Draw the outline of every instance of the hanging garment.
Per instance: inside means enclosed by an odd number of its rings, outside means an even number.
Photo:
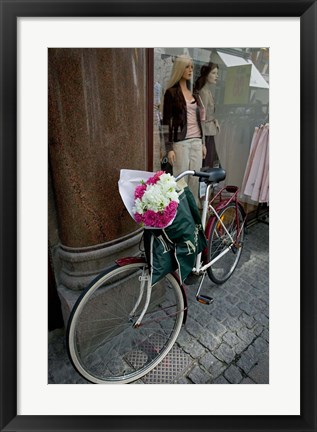
[[[249,155],[247,163],[243,180],[241,188],[242,191],[244,191],[246,186],[246,183],[248,179],[250,172],[255,153],[259,140],[261,134],[261,130],[260,127],[255,127],[251,143]]]
[[[243,191],[244,195],[249,196],[253,201],[265,203],[269,203],[269,125],[268,124],[255,129],[251,145],[250,152],[247,164],[243,181]]]

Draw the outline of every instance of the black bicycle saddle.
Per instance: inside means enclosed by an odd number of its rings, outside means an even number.
[[[224,169],[222,168],[209,168],[205,169],[202,169],[202,171],[196,172],[195,175],[199,177],[201,182],[210,183],[217,183],[225,179],[226,177],[226,173]]]

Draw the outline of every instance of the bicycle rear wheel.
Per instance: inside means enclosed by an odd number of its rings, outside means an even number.
[[[228,206],[219,211],[219,217],[232,237],[235,244],[231,249],[210,267],[207,269],[208,275],[213,282],[217,284],[221,284],[228,280],[234,271],[239,261],[242,251],[244,240],[244,227],[243,225],[244,219],[241,208],[238,206],[237,213],[235,203],[230,203]],[[208,240],[208,262],[212,261],[232,243],[230,238],[219,220],[215,219],[210,232],[210,236]],[[239,221],[239,226],[237,223],[237,217]]]
[[[145,301],[145,292],[133,316],[130,315],[137,303],[140,296],[140,282],[139,277],[143,275],[147,264],[137,263],[130,263],[123,266],[116,265],[98,276],[85,291],[78,300],[74,307],[69,320],[67,332],[67,343],[69,355],[73,364],[80,374],[92,383],[127,383],[137,380],[146,374],[158,364],[168,353],[172,347],[181,329],[184,315],[184,301],[182,291],[178,282],[173,275],[169,274],[153,287],[149,306],[139,328],[133,327],[143,309]]]

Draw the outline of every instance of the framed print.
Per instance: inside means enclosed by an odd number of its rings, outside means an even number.
[[[86,431],[143,430],[164,431],[183,430],[316,431],[316,337],[315,255],[316,251],[315,204],[316,190],[316,1],[253,2],[191,1],[153,2],[90,1],[41,2],[0,0],[1,8],[1,258],[1,431],[56,431],[79,430]],[[58,194],[56,184],[47,192],[52,161],[47,154],[47,143],[52,113],[58,101],[48,98],[48,89],[56,77],[49,70],[57,50],[74,49],[73,64],[67,64],[66,56],[59,71],[62,76],[69,67],[71,79],[75,81],[80,73],[92,93],[97,91],[96,82],[101,76],[85,75],[93,56],[92,48],[132,49],[136,66],[130,75],[113,67],[113,87],[123,100],[127,96],[141,107],[155,104],[153,93],[144,91],[142,69],[144,64],[153,74],[154,54],[166,55],[157,47],[210,46],[231,47],[270,47],[270,119],[273,145],[270,149],[270,175],[273,181],[270,233],[270,381],[256,386],[240,385],[148,385],[104,386],[60,383],[56,386],[47,382],[47,267],[47,193]],[[107,238],[100,228],[87,188],[70,169],[59,178],[78,191],[82,199],[79,205],[84,205],[99,230],[101,244]],[[91,104],[84,94],[87,125],[96,140],[101,133],[108,137],[107,130],[98,128],[98,113],[109,107]],[[225,105],[239,104],[247,98],[245,85],[241,94],[234,93],[238,71],[233,67],[228,75],[228,85],[224,94]],[[73,266],[72,248],[84,249],[83,231],[74,227],[62,233],[71,246],[62,252]],[[69,204],[69,195],[59,195],[59,204],[64,210],[60,219],[72,221],[76,203]],[[138,108],[128,113],[133,119],[138,109],[146,126],[151,124],[154,116]],[[125,119],[119,106],[112,120],[118,128]],[[56,134],[52,144],[57,150],[53,157],[62,157],[57,152],[64,136]],[[239,79],[250,80],[251,68],[247,65]],[[76,56],[76,50],[90,48],[89,56]],[[142,155],[153,157],[151,146],[145,146]],[[154,131],[148,126],[144,135],[146,143]],[[80,120],[71,110],[63,115],[70,115],[74,124]],[[153,49],[147,58],[143,58],[141,48]],[[128,224],[122,223],[120,234],[127,235]],[[62,154],[66,164],[75,157],[71,154]],[[79,158],[85,160],[87,154],[78,146]],[[120,80],[132,80],[128,87],[121,86]],[[139,133],[137,120],[130,134]],[[66,130],[65,134],[73,140],[74,130]],[[122,135],[123,149],[130,138]],[[79,94],[75,90],[72,96],[75,105]],[[144,170],[152,170],[153,166],[144,164]],[[65,272],[64,284],[71,282]],[[109,151],[110,164],[115,156]]]

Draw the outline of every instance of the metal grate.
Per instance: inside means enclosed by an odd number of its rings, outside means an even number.
[[[172,349],[159,365],[142,378],[143,382],[146,384],[170,384],[174,383],[177,378],[188,368],[192,360],[191,360],[190,356],[187,355],[175,345],[174,345]]]

